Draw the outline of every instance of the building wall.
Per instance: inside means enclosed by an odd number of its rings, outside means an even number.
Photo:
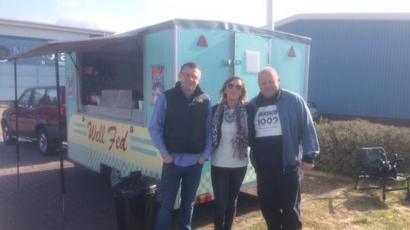
[[[14,63],[6,62],[7,57],[19,54],[44,43],[51,40],[70,40],[83,39],[91,37],[108,35],[112,34],[111,32],[65,27],[37,23],[25,22],[10,20],[0,19],[0,101],[14,100]],[[55,77],[54,54],[26,59],[19,59],[17,63],[17,87],[19,96],[24,89],[29,87],[55,85]],[[65,54],[61,54],[59,58],[60,74],[61,84],[65,84]]]
[[[14,66],[13,62],[7,62],[4,60],[5,56],[14,55],[39,45],[47,41],[43,39],[25,38],[10,36],[4,36],[0,35],[0,49],[3,54],[0,63],[0,101],[6,101],[14,99]],[[42,85],[42,86],[55,85],[55,78],[54,55],[49,55],[45,56],[37,57],[26,59],[20,59],[17,63],[17,82],[18,96],[27,88]],[[65,83],[64,64],[64,56],[60,56],[60,78],[63,85]]]
[[[304,35],[312,38],[310,63],[309,100],[315,102],[320,111],[327,114],[381,118],[410,119],[410,44],[409,40],[410,34],[410,20],[385,21],[381,20],[363,20],[359,21],[349,20],[297,20],[279,26],[276,30]]]

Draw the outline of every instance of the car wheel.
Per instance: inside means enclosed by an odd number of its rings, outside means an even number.
[[[47,130],[43,128],[42,128],[38,130],[37,135],[37,143],[40,153],[45,154],[49,154],[53,153],[54,148],[52,146],[50,142],[50,140],[48,136]]]
[[[11,143],[12,145],[15,141],[15,138],[12,136],[11,131],[8,124],[5,122],[3,122],[2,125],[2,130],[3,142],[10,145]]]

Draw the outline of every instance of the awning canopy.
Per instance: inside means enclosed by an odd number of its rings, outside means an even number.
[[[67,53],[79,51],[85,51],[117,45],[130,40],[135,39],[136,36],[121,36],[117,35],[117,36],[90,38],[82,40],[68,41],[51,41],[34,48],[25,52],[9,57],[7,61],[12,61],[17,59],[26,58],[45,55],[55,53],[60,53],[64,52]]]

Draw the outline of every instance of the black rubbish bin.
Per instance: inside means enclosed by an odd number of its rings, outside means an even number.
[[[114,188],[114,194],[116,207],[117,223],[118,230],[150,230],[154,229],[155,222],[158,208],[157,195],[157,182],[153,177],[144,176],[139,172],[133,172],[129,176],[122,179]]]

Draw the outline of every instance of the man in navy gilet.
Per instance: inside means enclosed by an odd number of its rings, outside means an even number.
[[[310,112],[305,102],[301,96],[281,88],[279,76],[275,69],[268,67],[261,70],[258,75],[260,94],[251,101],[248,106],[248,124],[250,128],[249,132],[251,149],[251,157],[257,174],[258,196],[260,200],[261,210],[269,230],[282,229],[291,230],[302,229],[302,224],[300,217],[300,205],[301,197],[300,191],[301,173],[305,170],[313,169],[313,159],[319,152],[319,146],[317,136]]]
[[[211,112],[209,97],[200,89],[199,84],[201,77],[201,72],[198,65],[194,63],[185,63],[181,68],[179,75],[179,79],[174,88],[166,91],[159,96],[154,110],[149,128],[150,135],[154,144],[161,154],[163,161],[160,189],[161,202],[156,225],[156,230],[164,230],[169,229],[174,204],[179,187],[181,186],[181,201],[178,222],[178,229],[191,229],[193,206],[196,194],[200,181],[202,166],[209,156],[211,147],[210,128]]]

